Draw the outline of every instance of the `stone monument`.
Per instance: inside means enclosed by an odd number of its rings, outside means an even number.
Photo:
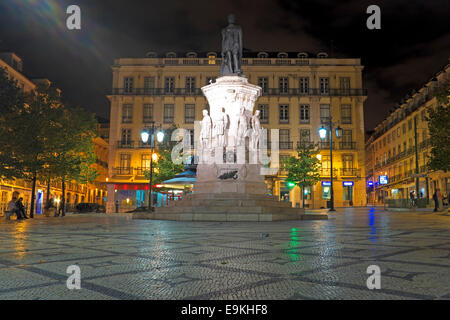
[[[158,208],[152,213],[135,213],[134,218],[198,221],[265,221],[315,219],[327,219],[327,215],[317,214],[305,214],[304,209],[294,208],[287,202],[280,202],[276,197],[267,195],[267,190],[262,169],[262,162],[258,155],[262,145],[262,129],[259,118],[259,109],[253,113],[256,101],[262,92],[261,87],[252,84],[243,76],[241,68],[242,50],[242,29],[235,24],[234,15],[229,15],[228,20],[229,24],[222,32],[222,64],[220,68],[220,76],[215,82],[201,88],[210,105],[210,116],[207,110],[203,110],[203,117],[201,121],[200,150],[196,150],[200,160],[197,167],[197,181],[194,185],[194,193],[183,197],[181,201],[173,201],[166,207]]]

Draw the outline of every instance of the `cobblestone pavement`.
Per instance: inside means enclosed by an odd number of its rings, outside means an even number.
[[[341,209],[330,215],[328,221],[303,221],[258,223],[236,222],[222,223],[133,220],[128,215],[73,215],[62,218],[40,218],[24,221],[6,221],[2,217],[0,224],[0,299],[450,299],[450,216],[440,213],[385,212],[380,208],[360,208],[356,209]],[[81,267],[81,290],[66,289],[67,267],[75,263]],[[374,264],[381,268],[381,290],[367,290],[367,267]]]

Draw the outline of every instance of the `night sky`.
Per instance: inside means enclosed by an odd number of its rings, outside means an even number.
[[[102,116],[109,117],[109,103],[105,96],[110,91],[112,74],[110,66],[115,58],[126,57],[144,57],[147,51],[165,52],[170,51],[220,51],[220,31],[226,24],[226,14],[234,12],[244,32],[244,47],[254,51],[304,51],[316,53],[322,51],[331,52],[330,47],[333,42],[333,56],[361,58],[364,66],[364,83],[369,92],[369,97],[365,104],[366,131],[371,129],[386,117],[389,111],[412,89],[418,89],[445,65],[449,63],[450,51],[450,6],[448,0],[389,0],[385,1],[305,0],[290,1],[286,0],[205,1],[157,0],[0,0],[0,51],[15,51],[24,61],[25,74],[30,77],[47,77],[63,90],[64,99],[71,105],[80,105]],[[79,32],[66,29],[66,7],[72,4],[81,6],[82,28]],[[367,30],[366,25],[366,9],[371,3],[381,7],[381,30]]]

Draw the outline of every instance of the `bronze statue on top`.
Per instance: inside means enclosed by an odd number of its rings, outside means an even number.
[[[229,25],[222,30],[222,49],[221,53],[222,59],[222,63],[220,69],[220,76],[231,75],[242,75],[241,65],[242,57],[242,30],[240,26],[234,24],[235,22],[235,16],[231,13],[228,17],[228,21]]]

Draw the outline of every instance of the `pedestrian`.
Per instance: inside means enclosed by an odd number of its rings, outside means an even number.
[[[410,198],[411,206],[414,207],[415,205],[415,192],[414,190],[410,192]]]
[[[47,212],[46,216],[49,216],[50,214],[50,210],[51,210],[55,209],[55,213],[56,215],[56,207],[54,203],[54,201],[53,194],[47,202],[45,208],[46,212]]]
[[[439,194],[439,189],[436,189],[433,195],[433,202],[434,200],[435,207],[433,211],[433,212],[437,212],[439,208],[439,199],[438,192]]]
[[[16,198],[17,197],[13,196],[12,200],[9,201],[7,205],[7,209],[5,213],[6,220],[10,220],[10,216],[15,213],[16,213],[16,208],[17,210],[16,203]],[[19,217],[18,215],[18,218],[20,221]]]
[[[442,199],[443,198],[439,188],[438,187],[437,192],[438,205],[439,209],[438,209],[440,212],[443,206]]]
[[[16,205],[16,209],[20,215],[22,217],[20,218],[28,219],[28,218],[25,211],[25,207],[23,203],[23,198],[21,197],[17,200]]]

